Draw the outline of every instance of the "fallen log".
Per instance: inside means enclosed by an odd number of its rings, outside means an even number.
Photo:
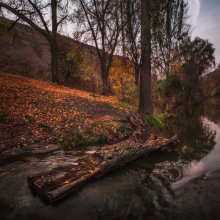
[[[92,180],[121,167],[133,160],[134,160],[148,153],[156,151],[167,151],[171,150],[176,146],[178,138],[174,137],[170,139],[165,139],[159,138],[155,140],[149,140],[144,143],[137,143],[131,138],[116,144],[105,146],[100,148],[92,154],[78,160],[71,165],[56,168],[47,172],[41,173],[28,177],[27,179],[29,187],[36,193],[45,200],[50,203],[58,200],[68,195],[79,187],[87,183]]]

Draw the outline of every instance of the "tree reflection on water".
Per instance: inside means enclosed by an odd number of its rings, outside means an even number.
[[[216,132],[209,127],[204,121],[205,116],[203,114],[204,107],[200,107],[192,111],[192,113],[186,112],[178,112],[172,120],[168,122],[167,129],[167,134],[177,134],[179,139],[180,139],[181,145],[179,150],[179,154],[180,158],[186,162],[197,160],[197,161],[201,159],[207,155],[214,147],[216,143],[215,140]]]

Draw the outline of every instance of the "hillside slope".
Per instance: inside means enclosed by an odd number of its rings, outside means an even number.
[[[76,127],[88,126],[95,122],[97,124],[104,121],[112,121],[123,117],[125,112],[119,108],[117,98],[111,97],[98,96],[90,93],[64,87],[41,81],[30,79],[24,77],[5,74],[0,74],[0,142],[0,151],[10,147],[20,147],[29,145],[33,143],[56,143],[59,139],[66,140],[73,134]]]
[[[47,41],[43,36],[28,25],[17,23],[13,28],[0,35],[0,71],[3,72],[17,74],[30,77],[31,78],[50,81],[51,75],[51,55],[49,43]],[[95,47],[85,44],[65,36],[59,35],[58,42],[58,47],[62,53],[67,50],[69,53],[73,53],[77,57],[81,57],[81,65],[80,76],[79,78],[75,72],[72,73],[73,77],[66,77],[61,74],[59,78],[60,78],[61,83],[73,87],[91,91],[95,90],[98,94],[101,90],[101,76],[99,60]],[[90,81],[94,80],[95,85],[91,85]],[[63,60],[63,57],[59,59]]]

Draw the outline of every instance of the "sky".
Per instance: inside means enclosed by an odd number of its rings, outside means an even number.
[[[212,43],[216,49],[215,51],[216,61],[217,64],[220,63],[220,0],[188,0],[189,6],[189,10],[190,22],[192,26],[192,37],[194,37],[198,36],[202,38],[207,39]]]
[[[185,0],[188,1],[189,6],[188,11],[190,22],[192,26],[192,36],[193,38],[197,36],[203,38],[203,39],[207,39],[212,43],[213,43],[215,50],[216,64],[220,63],[220,0]],[[71,27],[66,29],[68,30],[72,29],[72,24]],[[71,36],[70,32],[67,34]]]
[[[204,39],[208,39],[211,43],[213,43],[215,49],[216,63],[220,63],[220,0],[185,0],[188,1],[189,6],[188,11],[190,22],[192,26],[192,37],[196,37],[196,36],[200,37]],[[73,37],[73,28],[72,24],[67,24],[62,32],[62,33],[67,35]]]

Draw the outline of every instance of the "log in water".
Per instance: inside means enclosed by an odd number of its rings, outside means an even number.
[[[176,136],[170,139],[159,138],[155,140],[149,140],[143,143],[139,143],[130,138],[126,140],[119,143],[98,148],[98,150],[87,156],[83,158],[78,160],[71,165],[65,166],[60,166],[54,169],[47,172],[41,173],[28,177],[27,180],[30,188],[39,195],[43,199],[50,203],[58,200],[63,198],[68,195],[79,187],[87,183],[93,179],[98,178],[103,175],[120,167],[148,153],[156,151],[167,151],[171,150],[176,146],[177,142]]]

